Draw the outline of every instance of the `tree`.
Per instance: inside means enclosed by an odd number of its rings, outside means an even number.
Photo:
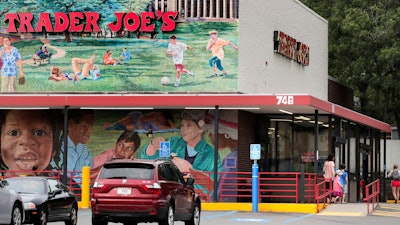
[[[337,78],[342,82],[352,87],[360,100],[359,108],[355,108],[362,113],[396,125],[400,128],[400,114],[398,113],[400,96],[400,44],[397,43],[400,37],[400,2],[395,0],[380,1],[372,0],[355,0],[351,1],[341,0],[303,0],[301,1],[329,21],[329,74]]]

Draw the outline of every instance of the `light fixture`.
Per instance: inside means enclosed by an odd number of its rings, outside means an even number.
[[[293,115],[293,113],[285,110],[279,109],[279,111],[286,114]]]
[[[204,110],[211,109],[215,109],[215,107],[185,107],[185,109],[190,110]]]
[[[80,107],[80,109],[84,109],[101,110],[152,110],[155,108],[151,107]]]
[[[301,116],[296,116],[295,119],[302,120],[310,121],[311,119],[307,117]]]
[[[46,110],[50,109],[50,107],[0,107],[0,110]]]
[[[219,109],[232,110],[260,110],[260,108],[258,107],[219,107]]]

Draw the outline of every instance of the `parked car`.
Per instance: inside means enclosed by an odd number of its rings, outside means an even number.
[[[0,180],[0,224],[21,225],[24,219],[24,211],[23,207],[22,198],[14,191],[7,188],[8,184],[9,183],[5,180]]]
[[[173,225],[175,221],[184,221],[186,225],[200,225],[201,200],[194,190],[194,178],[188,178],[186,179],[176,166],[171,161],[153,160],[127,159],[114,159],[105,163],[101,169],[93,185],[91,203],[93,225],[106,225],[110,222],[119,222],[125,225],[135,225],[140,222],[158,222],[159,225]]]
[[[48,222],[61,221],[65,221],[66,225],[77,225],[77,219],[78,205],[76,196],[65,186],[58,180],[50,177],[34,176],[28,176],[26,177],[14,177],[5,179],[9,184],[6,188],[16,191],[21,196],[25,211],[25,219],[24,223],[32,223],[36,225],[44,225]]]

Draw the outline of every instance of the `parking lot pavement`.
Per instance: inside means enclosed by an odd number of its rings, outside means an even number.
[[[399,217],[400,219],[400,204],[394,204],[380,203],[378,207],[375,209],[376,210],[369,215],[378,216],[384,216],[395,217]]]

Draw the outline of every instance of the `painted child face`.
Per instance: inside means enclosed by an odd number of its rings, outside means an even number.
[[[1,155],[4,162],[10,170],[31,170],[35,167],[39,170],[44,170],[48,166],[53,154],[52,150],[53,146],[53,134],[50,119],[44,111],[29,111],[15,110],[9,112],[6,116],[5,121],[1,128]]]
[[[182,119],[181,123],[181,127],[180,129],[182,137],[186,142],[190,143],[198,141],[201,139],[201,136],[203,132],[203,130],[193,121]]]
[[[134,155],[135,151],[135,147],[134,142],[127,142],[124,140],[120,140],[122,141],[117,142],[115,148],[115,153],[114,153],[116,158],[123,158],[128,159],[132,157]]]

